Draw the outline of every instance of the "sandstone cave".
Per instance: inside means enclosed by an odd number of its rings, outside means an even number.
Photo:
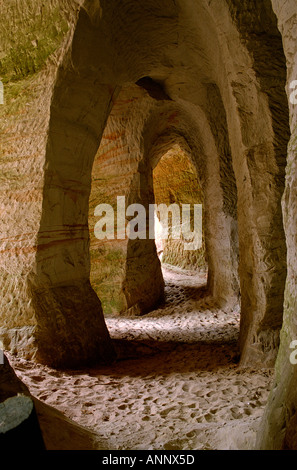
[[[295,350],[297,346],[297,189],[296,139],[297,135],[297,5],[295,0],[52,0],[11,0],[1,4],[0,56],[1,196],[1,302],[0,345],[4,352],[0,367],[0,438],[20,449],[21,444],[2,418],[17,411],[35,413],[29,425],[36,430],[22,446],[43,446],[48,450],[297,450],[297,370]],[[119,196],[130,206],[141,205],[147,212],[153,204],[202,205],[202,224],[200,248],[185,251],[183,238],[122,237],[100,239],[94,236],[99,205],[106,204],[115,212],[115,229],[130,222],[133,214],[120,214],[117,204]]]

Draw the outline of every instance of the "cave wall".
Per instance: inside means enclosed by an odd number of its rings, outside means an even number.
[[[282,35],[287,64],[287,81],[286,90],[289,102],[291,137],[288,148],[286,175],[286,188],[282,203],[284,216],[284,222],[287,245],[287,258],[288,270],[285,293],[283,326],[281,331],[279,352],[276,363],[276,371],[275,380],[258,435],[257,448],[261,449],[276,450],[284,449],[297,450],[296,430],[297,388],[297,373],[296,364],[292,363],[292,353],[294,358],[294,349],[290,347],[292,342],[297,339],[296,304],[297,294],[296,271],[296,239],[297,213],[296,202],[297,198],[296,189],[296,180],[297,176],[296,159],[297,113],[297,105],[292,102],[295,95],[292,96],[293,90],[290,84],[297,78],[297,64],[296,60],[297,54],[297,16],[296,3],[292,0],[283,1],[273,0],[272,4],[278,19],[278,26]]]
[[[281,37],[277,27],[276,20],[269,2],[242,2],[230,1],[223,5],[219,1],[213,4],[212,14],[219,30],[223,30],[226,35],[221,48],[224,59],[224,67],[228,69],[229,75],[227,82],[222,73],[218,80],[227,118],[231,151],[238,196],[237,212],[238,216],[241,298],[241,327],[240,340],[242,365],[257,364],[274,365],[279,341],[279,331],[282,321],[283,292],[286,275],[286,248],[281,209],[281,199],[284,189],[284,173],[286,158],[286,147],[289,137],[287,101],[285,90],[286,79]]]
[[[75,22],[76,10],[68,1],[49,1],[45,7],[41,1],[26,1],[19,0],[1,5],[1,68],[1,77],[4,87],[4,105],[0,105],[1,127],[1,195],[1,259],[0,263],[1,279],[1,331],[5,348],[15,351],[20,348],[26,357],[30,357],[36,353],[36,345],[32,332],[37,324],[31,297],[28,293],[28,278],[35,265],[37,235],[42,209],[45,151],[49,123],[51,98],[53,91],[57,69],[63,56]]]

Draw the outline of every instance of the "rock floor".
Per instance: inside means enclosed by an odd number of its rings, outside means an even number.
[[[10,355],[9,359],[17,374],[28,387],[33,396],[59,410],[78,424],[96,432],[111,450],[148,450],[253,449],[257,430],[272,384],[274,370],[270,369],[257,370],[239,367],[237,345],[240,316],[239,307],[220,310],[205,295],[206,274],[182,270],[163,265],[163,270],[166,286],[166,298],[163,306],[147,315],[139,318],[106,317],[106,322],[112,338],[118,351],[119,360],[110,367],[98,367],[76,371],[59,371]]]

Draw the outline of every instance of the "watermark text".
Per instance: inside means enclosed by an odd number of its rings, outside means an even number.
[[[95,225],[94,230],[95,237],[100,240],[115,240],[113,239],[123,240],[127,238],[134,240],[156,239],[156,232],[158,238],[165,240],[170,237],[175,240],[183,240],[185,250],[199,250],[202,246],[202,204],[184,204],[180,205],[172,203],[169,207],[164,204],[149,204],[148,212],[142,204],[131,204],[126,208],[125,196],[118,196],[117,203],[116,216],[113,207],[109,204],[100,204],[95,208],[94,215],[101,218]]]

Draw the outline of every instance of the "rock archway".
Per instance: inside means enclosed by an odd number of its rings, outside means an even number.
[[[209,273],[209,291],[216,301],[224,303],[238,296],[238,259],[236,208],[236,189],[230,159],[221,162],[214,139],[206,118],[196,107],[178,105],[172,101],[164,100],[156,101],[145,92],[134,85],[128,85],[122,89],[112,111],[94,164],[93,175],[93,188],[90,201],[91,230],[95,227],[94,211],[97,203],[107,203],[116,208],[118,195],[126,198],[126,204],[142,204],[149,214],[149,205],[154,203],[152,171],[163,154],[170,149],[172,145],[179,143],[185,150],[194,164],[205,195],[205,205],[206,233]],[[119,312],[128,310],[132,313],[142,313],[153,307],[162,294],[162,279],[153,241],[104,241],[98,242],[94,238],[91,246],[93,267],[92,279],[99,296],[105,296],[106,287],[101,280],[105,278],[108,291],[106,302],[107,309],[114,304]],[[116,275],[117,290],[110,284],[110,279],[114,280]],[[114,261],[112,274],[107,260]],[[232,188],[231,192],[226,191],[227,186]],[[145,275],[141,281],[142,271]]]
[[[173,142],[170,149],[166,151],[166,146],[161,153],[162,155],[153,169],[153,184],[156,208],[155,213],[156,246],[161,262],[186,269],[201,270],[205,271],[207,267],[205,248],[205,239],[203,219],[203,207],[204,197],[199,179],[191,157],[191,152],[185,141],[177,136]],[[177,218],[171,215],[169,226],[169,236],[166,236],[168,219],[161,221],[162,213],[156,209],[161,208],[163,203],[167,208],[173,204],[178,206]],[[195,230],[197,235],[192,236]],[[183,210],[185,217],[183,221]],[[189,246],[188,241],[192,242]]]
[[[93,162],[108,167],[109,174],[117,179],[109,196],[126,195],[129,203],[141,202],[145,207],[152,198],[149,154],[158,148],[158,140],[175,135],[182,136],[190,148],[205,195],[207,252],[210,274],[208,284],[214,297],[223,302],[238,294],[238,252],[242,313],[240,342],[242,365],[273,365],[277,354],[282,317],[286,271],[286,246],[282,220],[281,201],[285,185],[286,150],[289,134],[287,97],[285,93],[286,69],[281,37],[270,2],[246,2],[228,1],[200,2],[167,0],[163,2],[113,1],[84,1],[70,14],[68,34],[59,53],[57,64],[50,64],[51,85],[40,85],[48,104],[42,113],[38,100],[32,101],[43,118],[38,146],[36,196],[30,218],[25,218],[26,229],[31,234],[12,257],[6,256],[3,265],[8,287],[6,297],[18,282],[22,285],[20,296],[25,314],[19,317],[17,302],[12,301],[3,314],[8,344],[14,328],[30,328],[36,341],[37,357],[44,362],[56,365],[76,365],[94,360],[113,360],[114,352],[103,318],[101,304],[89,281],[90,271],[88,214]],[[116,308],[148,310],[159,300],[162,293],[162,277],[154,243],[139,244],[135,242],[122,248],[130,260],[122,274],[125,292]],[[21,143],[26,152],[36,141],[27,129],[33,140],[24,137]],[[110,191],[106,179],[102,197]],[[138,273],[149,266],[142,281]],[[14,203],[5,202],[7,214]],[[17,237],[19,227],[15,222],[14,229]],[[154,281],[148,290],[147,279]],[[23,255],[27,262],[24,272]]]

